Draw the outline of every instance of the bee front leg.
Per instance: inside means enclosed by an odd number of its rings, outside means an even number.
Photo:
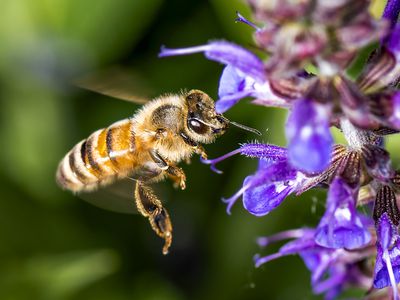
[[[194,141],[184,133],[182,132],[181,131],[180,135],[186,144],[190,145],[193,149],[196,154],[200,155],[202,159],[206,160],[207,159],[207,155],[203,147],[199,144]]]
[[[139,211],[142,215],[148,218],[151,226],[158,236],[164,239],[163,255],[167,255],[172,242],[172,226],[170,218],[167,210],[163,207],[161,202],[153,192],[151,188],[143,183],[142,181],[137,181],[135,191],[136,204]]]
[[[150,150],[150,154],[154,162],[159,166],[161,170],[165,171],[172,180],[174,181],[175,185],[179,186],[183,191],[186,187],[186,176],[183,170],[180,168],[168,162],[166,159],[162,158],[160,154],[155,150]]]

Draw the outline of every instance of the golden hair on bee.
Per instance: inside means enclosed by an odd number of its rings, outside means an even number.
[[[60,162],[56,175],[57,182],[61,187],[78,193],[95,189],[100,186],[107,185],[120,178],[133,178],[135,183],[135,200],[138,211],[144,216],[148,218],[152,228],[164,241],[163,253],[167,254],[172,241],[172,224],[168,213],[149,185],[168,177],[173,181],[176,186],[185,189],[186,185],[186,177],[184,171],[176,165],[181,161],[189,159],[195,152],[205,159],[207,156],[201,144],[213,143],[217,137],[224,134],[230,124],[255,133],[255,130],[239,124],[231,122],[222,115],[215,111],[214,101],[205,93],[199,90],[192,90],[175,94],[167,94],[154,99],[145,104],[138,112],[131,117],[112,124],[108,127],[96,131],[87,138],[74,146]]]

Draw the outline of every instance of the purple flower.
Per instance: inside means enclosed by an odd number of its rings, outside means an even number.
[[[284,199],[291,193],[296,191],[303,181],[306,176],[292,167],[287,160],[287,152],[285,148],[272,145],[255,143],[257,144],[245,144],[240,148],[225,155],[219,158],[202,161],[211,165],[213,169],[219,171],[215,168],[215,164],[233,155],[240,153],[247,156],[259,158],[259,164],[257,172],[253,175],[246,177],[243,184],[242,188],[231,197],[223,200],[227,204],[227,211],[230,215],[231,206],[243,195],[243,204],[246,210],[257,216],[262,216],[267,214],[281,204]]]
[[[290,162],[294,167],[307,173],[317,173],[326,169],[330,162],[333,140],[329,129],[330,125],[328,120],[330,112],[326,105],[319,104],[307,99],[301,99],[296,102],[286,124],[286,134],[289,141],[288,151],[288,155]]]
[[[318,294],[325,293],[325,299],[334,299],[343,288],[347,285],[353,285],[367,288],[371,285],[372,280],[363,274],[359,263],[372,254],[373,247],[369,246],[358,250],[350,252],[342,249],[332,249],[323,247],[314,242],[315,230],[310,228],[302,228],[304,229],[289,230],[270,237],[258,238],[259,245],[265,247],[270,243],[286,239],[295,239],[281,247],[277,253],[262,257],[258,255],[255,256],[255,263],[256,267],[280,257],[297,254],[300,255],[308,269],[311,271],[311,282],[313,287],[314,293]]]
[[[388,119],[389,123],[396,129],[400,129],[400,92],[396,92],[392,97],[392,113],[390,117]]]
[[[386,74],[385,75],[386,78],[380,78],[381,82],[381,84],[388,85],[392,84],[396,85],[397,84],[399,79],[400,79],[400,24],[396,24],[388,38],[387,45],[388,50],[390,51],[394,58],[394,64],[391,70]]]
[[[284,239],[294,239],[286,244],[276,253],[255,259],[256,267],[278,257],[296,254],[300,256],[311,273],[311,283],[315,293],[324,295],[326,299],[333,299],[350,284],[366,289],[392,287],[394,299],[399,300],[397,286],[400,281],[400,238],[399,234],[400,212],[397,205],[400,189],[399,171],[393,170],[389,152],[384,149],[383,136],[400,131],[400,93],[397,88],[400,81],[400,25],[399,20],[400,0],[388,0],[382,19],[378,21],[369,14],[368,0],[312,1],[269,1],[247,0],[251,5],[257,25],[238,14],[236,21],[244,23],[255,29],[254,36],[258,49],[269,56],[264,61],[251,52],[233,43],[218,41],[199,46],[181,49],[162,49],[160,56],[181,55],[202,52],[208,59],[223,63],[225,67],[220,78],[216,108],[219,113],[225,112],[243,98],[252,97],[254,104],[291,109],[286,125],[287,148],[258,143],[244,144],[238,149],[216,159],[204,160],[215,171],[221,173],[215,166],[219,162],[235,154],[239,154],[258,159],[259,163],[255,173],[246,177],[240,189],[232,197],[225,199],[228,215],[235,202],[242,197],[244,209],[256,216],[264,216],[276,208],[292,193],[300,194],[314,187],[328,188],[327,208],[316,229],[308,228],[288,231],[266,238],[259,239],[259,243],[264,245]],[[354,70],[348,69],[363,47],[380,40],[380,45],[370,56],[356,80],[349,76]],[[334,145],[330,129],[334,125],[343,133],[348,145]],[[371,218],[358,212],[357,205],[372,204],[376,233],[373,229]],[[373,279],[366,263],[375,255],[377,259]],[[303,72],[311,66],[316,69],[310,75]]]
[[[399,235],[397,229],[392,222],[386,212],[379,219],[377,223],[377,235],[378,239],[377,246],[377,255],[374,274],[374,287],[380,289],[392,285],[394,299],[399,299],[398,294],[397,285],[400,281],[400,246]]]
[[[382,16],[382,18],[389,20],[390,22],[391,27],[393,27],[396,25],[400,10],[400,1],[396,0],[388,0]]]
[[[268,163],[261,162],[258,171],[252,176],[248,176],[244,181],[242,189],[240,191],[243,195],[243,204],[245,209],[255,216],[262,216],[267,214],[281,204],[284,199],[292,192],[296,191],[297,187],[301,182],[304,176],[289,165],[287,161]],[[240,194],[236,193],[234,197],[224,200],[229,203],[234,203]]]
[[[387,46],[390,50],[396,57],[397,61],[399,60],[400,52],[400,24],[396,24],[394,28],[389,36],[389,38],[387,42]]]
[[[194,53],[203,52],[208,59],[216,61],[226,65],[231,65],[248,75],[262,82],[266,79],[263,62],[255,55],[242,47],[229,42],[221,41],[215,41],[205,45],[191,47],[178,49],[170,49],[163,47],[158,57],[165,57],[169,56],[193,54]]]
[[[235,44],[223,41],[216,41],[205,45],[179,49],[172,49],[162,48],[159,56],[163,57],[175,55],[185,55],[199,52],[203,52],[208,59],[222,63],[226,65],[221,77],[218,91],[219,99],[216,103],[216,109],[218,113],[223,113],[235,104],[241,99],[249,96],[262,99],[272,105],[288,107],[287,100],[274,94],[267,79],[262,60],[249,51]]]
[[[248,96],[260,99],[265,103],[267,103],[272,106],[286,107],[289,105],[287,99],[277,96],[271,89],[270,83],[266,80],[263,82],[258,81],[253,77],[243,72],[239,69],[232,65],[227,65],[224,70],[220,78],[218,94],[219,99],[216,103],[216,110],[221,113],[223,113],[235,104],[241,99]]]
[[[327,202],[327,209],[318,226],[316,231],[315,238],[316,243],[327,248],[339,248],[354,249],[359,248],[367,244],[371,241],[371,235],[356,210],[356,200],[355,198],[358,192],[358,188],[353,189],[340,178],[335,178],[331,184],[329,191]]]

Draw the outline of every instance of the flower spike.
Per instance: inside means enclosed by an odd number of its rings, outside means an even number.
[[[234,204],[241,198],[244,208],[253,215],[259,217],[269,214],[293,193],[297,195],[314,188],[328,189],[326,210],[316,228],[304,228],[285,231],[256,241],[262,247],[290,238],[276,253],[253,257],[256,267],[283,256],[298,254],[311,273],[311,282],[314,293],[323,294],[326,300],[335,300],[343,290],[351,286],[368,289],[368,297],[374,298],[376,289],[391,287],[394,300],[400,300],[397,286],[400,282],[400,174],[391,160],[392,152],[385,149],[384,135],[400,133],[400,19],[400,0],[387,0],[382,19],[378,20],[370,15],[370,0],[341,0],[337,1],[317,0],[247,0],[253,13],[250,21],[238,13],[235,21],[251,26],[256,48],[265,55],[259,57],[239,45],[224,41],[212,41],[205,45],[179,49],[161,49],[160,57],[201,53],[207,58],[225,65],[220,78],[215,111],[222,114],[244,98],[251,98],[251,103],[266,107],[278,107],[290,110],[285,129],[288,148],[254,142],[243,144],[240,148],[214,159],[201,160],[219,174],[216,164],[236,154],[258,159],[258,170],[245,178],[239,190],[224,201],[229,215]],[[379,46],[371,54],[357,77],[355,70],[365,50],[375,44]],[[331,127],[336,127],[344,136],[347,145],[334,144]],[[249,129],[231,121],[232,126]],[[364,205],[362,214],[357,210]]]

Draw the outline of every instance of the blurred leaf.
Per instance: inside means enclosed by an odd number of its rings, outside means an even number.
[[[111,250],[94,250],[92,251],[87,251],[61,254],[53,256],[47,255],[42,257],[38,256],[29,259],[22,263],[20,262],[18,267],[9,268],[7,274],[7,278],[3,278],[0,283],[2,286],[3,297],[12,299],[12,295],[18,287],[24,286],[26,290],[22,290],[22,299],[63,299],[77,293],[91,284],[113,273],[118,269],[119,259],[115,252]]]
[[[63,113],[61,107],[56,100],[56,95],[51,90],[42,88],[33,84],[33,80],[15,81],[17,85],[7,90],[3,90],[4,100],[0,114],[3,125],[0,131],[0,138],[4,141],[8,141],[8,147],[3,147],[0,159],[5,172],[22,186],[26,186],[31,193],[35,194],[40,198],[44,198],[48,199],[54,195],[56,191],[54,176],[55,169],[61,153],[63,152],[63,129],[60,122]]]
[[[53,40],[62,39],[86,52],[96,61],[104,62],[109,61],[122,54],[127,53],[142,35],[144,30],[151,22],[163,0],[132,1],[128,0],[100,0],[96,1],[66,0],[2,0],[2,14],[0,20],[0,38],[8,50],[16,49],[44,40]]]
[[[108,250],[96,250],[87,252],[69,253],[53,257],[35,258],[28,262],[27,267],[27,275],[37,284],[43,286],[42,290],[45,291],[45,298],[50,299],[58,299],[69,295],[75,293],[93,283],[115,272],[118,267],[118,257],[114,251]]]
[[[155,273],[144,273],[138,277],[134,279],[133,290],[133,294],[131,299],[150,300],[179,300],[184,299],[174,286],[165,279],[161,277]]]

